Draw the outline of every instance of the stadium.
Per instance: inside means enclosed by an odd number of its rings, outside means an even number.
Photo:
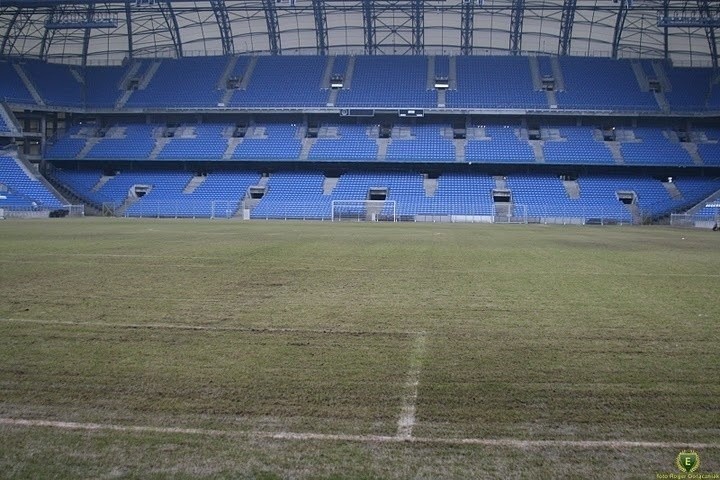
[[[0,4],[0,295],[0,471],[9,478],[205,477],[236,478],[668,478],[670,474],[720,474],[720,299],[720,254],[720,78],[715,28],[720,26],[720,4],[706,0],[262,0],[156,1],[3,0]]]

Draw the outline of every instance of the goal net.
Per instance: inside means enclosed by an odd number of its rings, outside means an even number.
[[[333,200],[331,204],[331,221],[397,221],[397,216],[396,201],[392,200]]]
[[[85,214],[85,206],[83,205],[65,205],[62,207],[68,211],[67,216],[72,217],[83,217]]]

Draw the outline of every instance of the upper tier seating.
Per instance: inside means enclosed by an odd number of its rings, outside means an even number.
[[[326,56],[276,56],[259,56],[252,72],[247,90],[235,89],[228,105],[239,107],[271,107],[326,106],[328,91],[321,89],[321,82],[327,60]],[[219,81],[217,76],[214,81]]]
[[[430,107],[437,106],[437,95],[435,90],[427,90],[427,57],[421,56],[357,56],[355,60],[355,65],[350,89],[340,91],[336,105],[341,106],[392,107]]]
[[[0,100],[7,101],[13,103],[34,104],[35,102],[31,94],[26,87],[22,80],[17,74],[11,62],[0,60]]]
[[[181,60],[163,60],[146,88],[133,92],[126,105],[130,107],[149,107],[158,106],[187,107],[211,107],[216,106],[221,96],[221,92],[217,88],[218,82],[228,62],[228,57],[188,57]]]
[[[83,104],[83,85],[70,70],[75,68],[75,74],[81,76],[80,69],[66,65],[56,64],[37,61],[28,61],[22,66],[43,100],[48,105],[78,106]]]
[[[132,71],[139,88],[131,93],[124,107],[169,109],[178,108],[309,108],[326,106],[331,92],[321,84],[330,57],[324,56],[188,57],[180,59],[134,60],[123,66],[109,67],[89,66],[85,68],[27,60],[16,60],[40,96],[50,106],[113,108],[127,87],[128,73]],[[445,103],[448,108],[507,109],[549,109],[546,92],[535,91],[529,59],[521,56],[459,56],[455,58],[457,89],[446,91]],[[561,56],[558,60],[565,86],[555,93],[559,109],[661,112],[653,92],[643,92],[629,60]],[[346,88],[338,92],[336,102],[338,107],[425,108],[437,107],[438,95],[434,89],[428,89],[428,57],[408,55],[386,56],[354,56],[355,68]],[[654,71],[651,60],[638,63],[645,75],[666,85],[665,95],[673,112],[691,112],[720,109],[720,89],[711,68],[672,67],[669,63],[656,62],[663,76]],[[0,66],[0,99],[13,103],[35,105],[35,100],[13,67],[12,61],[1,61]],[[450,76],[450,61],[448,56],[435,56],[435,75]],[[228,75],[241,83],[236,90],[226,91],[223,75],[230,62],[237,62]],[[349,60],[348,56],[337,56],[330,73],[346,75]],[[551,57],[539,56],[540,77],[553,75]],[[153,76],[149,76],[156,63],[158,67]]]
[[[0,156],[0,185],[5,186],[0,193],[0,208],[34,208],[53,209],[60,208],[62,205],[58,199],[48,190],[42,182],[33,176],[28,175],[25,169],[20,166],[15,158],[7,156]]]
[[[562,70],[565,83],[565,91],[556,92],[559,108],[599,110],[627,110],[658,111],[659,107],[652,93],[648,92],[642,92],[629,61],[600,58],[590,58],[561,56],[559,60]]]
[[[91,67],[85,69],[84,100],[86,106],[90,108],[113,108],[123,92],[121,89],[121,81],[127,70],[126,67],[114,66],[108,66],[106,67]]]
[[[704,110],[707,105],[707,98],[711,80],[712,71],[708,69],[675,67],[665,69],[670,85],[670,90],[664,93],[671,107],[675,111],[686,112],[699,111]]]
[[[524,108],[548,108],[547,98],[544,92],[538,92],[534,91],[529,62],[526,57],[511,56],[503,57],[484,57],[462,56],[456,58],[457,68],[457,91],[448,90],[446,94],[446,106],[453,108],[463,107],[511,109]]]

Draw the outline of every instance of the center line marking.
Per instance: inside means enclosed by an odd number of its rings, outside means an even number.
[[[416,406],[418,394],[418,388],[420,373],[426,345],[426,332],[420,332],[416,337],[410,359],[410,367],[407,378],[401,411],[397,426],[397,437],[403,439],[410,439],[412,436],[412,431],[416,421]]]

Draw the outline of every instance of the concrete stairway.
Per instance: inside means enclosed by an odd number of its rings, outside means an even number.
[[[251,59],[246,69],[238,86],[238,89],[242,90],[246,90],[250,82],[259,58],[255,56],[251,58]]]
[[[34,85],[27,74],[21,66],[17,63],[13,63],[13,67],[22,81],[23,83],[30,93],[34,100],[38,105],[45,106],[45,103]]]
[[[207,180],[207,176],[203,175],[196,175],[190,180],[183,190],[183,194],[191,194],[201,185]]]
[[[110,179],[114,178],[113,176],[103,175],[101,177],[96,184],[92,187],[92,192],[96,192],[100,190]]]
[[[696,205],[689,209],[686,213],[689,214],[695,214],[704,208],[706,204],[713,202],[720,199],[720,190],[718,190],[707,197],[700,202]]]
[[[304,161],[308,160],[309,154],[312,147],[317,140],[317,138],[303,138],[301,144],[301,151],[299,156],[299,160]]]
[[[540,72],[539,62],[537,56],[529,56],[528,58],[531,74],[533,85],[533,89],[536,91],[542,91],[542,78]]]
[[[229,60],[221,76],[218,81],[217,86],[217,90],[226,90],[227,82],[230,76],[234,70],[239,58],[239,55],[232,55]]]
[[[339,177],[325,177],[323,183],[323,195],[327,196],[331,195],[335,188],[339,180]]]
[[[427,57],[427,65],[426,86],[426,90],[433,90],[435,85],[435,57],[436,56],[432,55]]]
[[[559,60],[556,56],[551,56],[551,65],[553,76],[555,83],[555,89],[558,91],[565,91],[564,75],[563,75]]]
[[[604,143],[611,152],[612,157],[617,165],[624,165],[624,158],[622,154],[620,143],[615,141],[605,141]]]
[[[0,115],[10,130],[10,133],[14,134],[18,134],[22,133],[22,128],[19,122],[8,105],[4,102],[0,102]]]
[[[438,183],[438,178],[429,178],[426,176],[423,183],[424,189],[427,197],[433,197],[437,191]]]
[[[532,148],[534,153],[535,158],[537,163],[544,163],[545,161],[543,146],[545,141],[539,140],[528,140],[528,142]]]
[[[700,166],[705,165],[698,151],[698,146],[696,143],[686,142],[681,142],[680,144],[687,152],[693,161],[694,165]]]
[[[580,190],[578,182],[575,180],[564,180],[563,183],[566,191],[570,199],[580,199]]]
[[[157,159],[160,153],[166,145],[172,141],[172,138],[164,137],[156,138],[155,145],[148,158],[151,160]]]
[[[231,159],[234,152],[236,148],[244,139],[241,137],[230,137],[228,140],[228,144],[222,158],[225,160]]]
[[[87,139],[84,147],[79,151],[77,158],[80,159],[84,159],[88,155],[92,148],[96,145],[103,139],[95,137]]]
[[[321,81],[320,88],[323,89],[331,89],[331,82],[334,64],[336,57],[333,55],[327,56],[327,57],[327,58],[325,67]]]
[[[449,84],[448,90],[457,90],[457,60],[456,56],[450,56],[449,59],[448,86]]]
[[[350,89],[352,84],[352,80],[355,66],[356,58],[355,56],[349,56],[347,64],[344,79],[344,85],[343,89]]]

